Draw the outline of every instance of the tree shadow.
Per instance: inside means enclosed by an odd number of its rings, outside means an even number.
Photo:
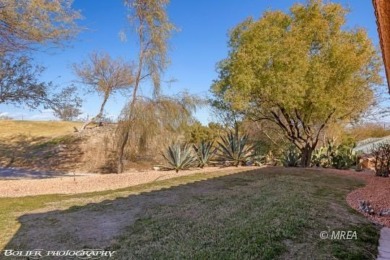
[[[13,167],[23,168],[35,170],[52,171],[69,171],[75,168],[75,167],[80,161],[82,153],[78,145],[81,139],[73,136],[63,136],[51,138],[45,137],[34,137],[26,135],[17,135],[9,138],[0,140],[0,167],[6,168]]]
[[[146,216],[149,211],[158,207],[173,206],[179,203],[184,203],[194,197],[206,195],[211,192],[222,189],[248,185],[253,181],[253,176],[263,173],[259,170],[250,170],[230,175],[215,177],[208,179],[152,191],[145,192],[135,195],[129,195],[125,197],[119,197],[102,201],[97,203],[90,203],[84,206],[73,206],[66,210],[57,210],[41,213],[25,214],[17,219],[21,226],[4,249],[23,250],[32,250],[36,249],[53,250],[76,250],[96,248],[101,249],[107,248],[115,242],[125,229],[133,224],[137,220]]]
[[[52,178],[61,176],[61,178],[65,174],[64,172],[52,171],[41,171],[25,169],[17,168],[0,168],[0,180],[24,179],[37,179]]]

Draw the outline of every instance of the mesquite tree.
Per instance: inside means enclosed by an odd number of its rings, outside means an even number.
[[[380,64],[377,52],[364,29],[357,28],[350,30],[345,28],[346,10],[341,5],[333,3],[324,3],[320,0],[311,0],[306,4],[296,4],[292,6],[289,13],[278,11],[266,11],[259,20],[248,19],[231,31],[229,56],[219,64],[219,79],[214,82],[211,90],[251,120],[267,120],[278,126],[284,133],[287,139],[301,151],[301,166],[309,166],[312,153],[316,146],[321,132],[332,122],[346,121],[358,118],[374,101],[372,86],[381,82],[380,72]]]

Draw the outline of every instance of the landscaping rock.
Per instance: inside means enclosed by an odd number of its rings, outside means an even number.
[[[365,213],[367,213],[371,215],[375,214],[375,212],[371,205],[372,204],[368,201],[363,201],[365,200],[361,201],[360,202],[360,210]]]
[[[379,214],[381,216],[390,216],[390,209],[382,209]]]

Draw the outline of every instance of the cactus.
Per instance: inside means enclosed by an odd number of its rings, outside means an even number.
[[[342,145],[336,146],[333,140],[328,140],[327,145],[315,150],[312,159],[312,164],[316,166],[325,168],[329,167],[333,167],[337,169],[347,169],[357,164],[357,155],[351,147],[347,147]]]

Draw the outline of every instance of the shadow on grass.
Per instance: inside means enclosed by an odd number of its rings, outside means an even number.
[[[78,147],[78,144],[82,139],[69,135],[51,138],[47,137],[43,137],[23,135],[18,135],[5,139],[0,139],[0,167],[6,168],[11,167],[19,167],[36,169],[48,171],[55,169],[61,171],[67,171],[73,169],[74,165],[78,163],[81,156],[81,152]]]
[[[51,171],[39,171],[26,169],[18,168],[1,168],[0,166],[0,180],[22,179],[39,179],[52,178],[62,176],[66,173],[55,171],[57,172]]]
[[[76,250],[86,248],[103,248],[117,251],[114,259],[243,259],[327,259],[331,258],[350,259],[368,259],[375,258],[379,229],[359,214],[351,211],[345,201],[346,194],[363,184],[359,181],[352,178],[305,169],[290,169],[275,167],[239,173],[181,185],[103,201],[98,203],[41,213],[23,215],[18,220],[21,225],[19,229],[5,248],[19,250],[30,250],[40,248],[47,250]],[[339,240],[321,239],[319,234],[323,231],[330,232],[339,230],[346,231],[356,231],[357,239],[349,240],[343,239]],[[79,195],[91,198],[97,194]],[[151,188],[160,188],[157,181]],[[109,193],[98,193],[100,197]]]

